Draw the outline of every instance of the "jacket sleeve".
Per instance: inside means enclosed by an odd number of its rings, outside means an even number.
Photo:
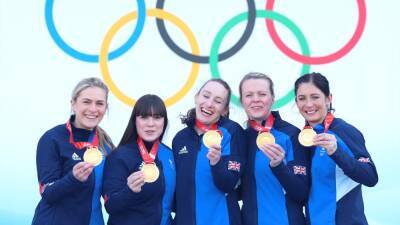
[[[272,171],[279,181],[285,190],[288,196],[293,200],[300,202],[305,202],[308,197],[310,178],[309,179],[310,169],[310,150],[302,146],[298,141],[297,134],[290,136],[292,137],[286,141],[286,147],[282,146],[286,152],[293,152],[293,158],[286,163],[282,162],[282,163],[275,167],[271,167]]]
[[[346,175],[356,182],[371,187],[376,185],[378,181],[378,176],[376,168],[365,146],[365,141],[363,135],[355,128],[349,125],[346,127],[342,127],[340,131],[335,132],[343,141],[338,140],[338,145],[337,149],[334,154],[330,156],[343,171]],[[355,156],[353,157],[345,151],[346,147]]]
[[[220,161],[215,165],[211,167],[212,174],[215,185],[223,192],[228,193],[236,189],[240,183],[240,179],[245,162],[246,146],[245,137],[243,129],[238,125],[234,127],[231,132],[230,140],[223,142],[222,148],[230,148],[230,155],[222,155]]]
[[[142,187],[142,191],[138,193],[133,192],[127,185],[127,179],[131,174],[127,165],[125,161],[120,157],[118,157],[119,153],[117,148],[114,152],[107,157],[104,169],[103,176],[103,196],[105,200],[105,207],[106,211],[110,214],[114,214],[126,209],[127,206],[132,204],[139,205],[143,202],[145,202],[146,198],[144,186]]]
[[[62,172],[63,172],[62,160],[60,154],[60,148],[56,141],[51,137],[51,133],[48,132],[44,135],[43,135],[39,141],[37,148],[37,154],[36,158],[38,178],[40,187],[40,192],[43,200],[49,204],[53,204],[60,200],[68,196],[68,194],[74,191],[78,190],[88,184],[88,182],[81,182],[74,177],[72,173],[72,170],[63,176]]]

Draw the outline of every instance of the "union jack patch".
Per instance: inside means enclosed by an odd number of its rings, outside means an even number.
[[[306,171],[306,167],[304,166],[293,166],[293,168],[294,174],[307,175]]]
[[[240,168],[241,164],[239,162],[233,161],[229,161],[228,164],[228,170],[230,170],[240,172]]]
[[[357,160],[360,162],[365,163],[370,163],[370,159],[369,158],[361,157]]]

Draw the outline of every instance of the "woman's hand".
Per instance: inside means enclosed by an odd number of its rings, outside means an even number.
[[[138,171],[133,173],[127,178],[127,184],[128,186],[133,192],[138,193],[142,190],[141,189],[145,182],[144,179],[144,175],[142,171]]]
[[[315,145],[324,148],[329,156],[333,154],[337,149],[337,141],[335,136],[331,134],[327,133],[320,133],[315,136],[313,140],[314,144]]]
[[[209,159],[210,163],[210,165],[214,166],[215,165],[218,163],[221,157],[221,146],[219,145],[213,144],[215,145],[211,145],[207,154],[207,158]]]
[[[269,158],[271,167],[275,167],[279,165],[283,160],[285,157],[285,152],[281,146],[277,144],[266,144],[261,147],[262,152]]]
[[[87,162],[80,162],[73,166],[72,172],[74,177],[81,182],[85,182],[88,178],[92,172],[94,168],[95,167],[91,164]]]

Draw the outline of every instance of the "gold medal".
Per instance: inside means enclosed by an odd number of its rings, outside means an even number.
[[[273,144],[275,143],[275,139],[273,135],[269,132],[263,132],[259,133],[256,140],[256,143],[259,149],[260,148],[264,145],[267,144]]]
[[[87,148],[83,156],[84,161],[89,163],[93,165],[94,166],[96,166],[100,164],[103,158],[103,155],[99,149],[95,146],[91,146]]]
[[[142,173],[143,171],[144,177],[144,181],[148,183],[150,183],[154,182],[158,179],[159,175],[159,170],[157,166],[153,163],[149,163],[151,164],[143,164],[141,168]]]
[[[222,138],[220,134],[215,130],[210,130],[206,132],[203,137],[203,141],[204,145],[208,148],[210,148],[210,146],[216,144],[216,145],[220,145],[222,140]]]
[[[309,147],[313,145],[313,137],[317,135],[315,131],[314,130],[310,128],[306,128],[301,131],[298,136],[298,141],[299,139],[300,144],[306,147]]]

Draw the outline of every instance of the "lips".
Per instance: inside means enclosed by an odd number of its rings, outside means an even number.
[[[310,115],[312,115],[316,113],[318,111],[316,110],[304,110],[305,114]]]
[[[202,113],[208,115],[206,116],[210,116],[214,113],[213,112],[204,108],[201,108],[201,111]]]
[[[86,115],[84,116],[88,119],[95,119],[99,116],[95,115]]]
[[[147,130],[143,131],[148,135],[151,135],[155,133],[155,131],[153,130]]]
[[[250,108],[254,110],[260,110],[264,108],[263,106],[251,106]]]

